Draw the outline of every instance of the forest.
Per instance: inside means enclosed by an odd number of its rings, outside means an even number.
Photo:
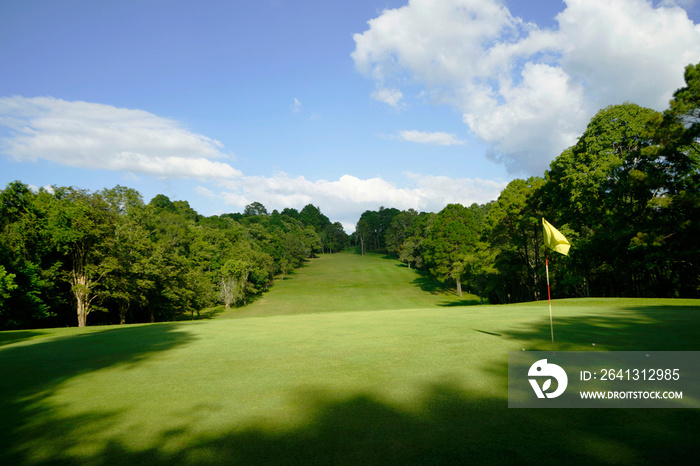
[[[414,210],[381,209],[363,213],[357,224],[355,233],[363,250],[385,250],[411,267],[422,269],[444,282],[452,282],[461,296],[462,286],[493,303],[509,303],[546,299],[545,260],[542,232],[542,217],[554,224],[573,244],[568,256],[549,254],[553,297],[615,296],[620,297],[700,297],[700,74],[700,64],[685,69],[686,86],[675,92],[667,110],[659,112],[629,102],[599,110],[576,143],[559,155],[542,177],[512,180],[495,201],[482,205],[450,204],[438,213],[419,213]]]
[[[512,180],[496,200],[484,205],[449,204],[437,214],[383,207],[362,213],[352,238],[310,203],[300,211],[288,208],[270,213],[258,202],[248,205],[242,213],[205,217],[194,211],[186,201],[173,201],[161,194],[146,204],[136,190],[120,186],[95,192],[68,186],[34,190],[17,180],[0,192],[0,329],[163,321],[194,317],[203,309],[216,305],[239,306],[268,289],[275,276],[288,273],[318,253],[344,251],[352,242],[362,251],[385,252],[451,286],[461,295],[463,288],[493,303],[514,303],[546,298],[542,217],[557,227],[573,243],[569,256],[549,255],[553,298],[593,296],[700,297],[700,64],[685,68],[685,85],[674,93],[667,110],[659,112],[629,102],[600,109],[576,143],[553,160],[544,176]]]
[[[268,289],[274,276],[287,273],[307,259],[323,252],[334,252],[347,248],[349,240],[340,223],[332,223],[316,206],[308,205],[300,211],[288,208],[270,213],[259,203],[248,204],[243,213],[206,217],[197,214],[186,201],[172,201],[164,195],[157,195],[146,205],[138,191],[121,186],[92,193],[73,187],[55,187],[33,191],[17,180],[0,192],[0,329],[169,321],[198,316],[201,309],[217,305],[228,307],[246,304],[250,298]]]

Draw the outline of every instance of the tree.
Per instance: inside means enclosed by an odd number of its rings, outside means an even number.
[[[246,261],[238,259],[231,259],[226,262],[222,268],[221,284],[219,296],[224,303],[226,310],[233,304],[234,305],[241,301],[245,301],[246,291],[251,268],[251,264]]]
[[[365,243],[367,238],[369,237],[371,233],[370,226],[366,218],[361,217],[356,224],[356,228],[354,234],[355,238],[360,242],[361,255],[366,255],[366,247]]]
[[[151,206],[158,214],[162,211],[167,211],[173,213],[177,211],[177,208],[173,202],[166,196],[162,194],[158,194],[149,202],[149,206]]]
[[[382,206],[377,213],[376,238],[377,249],[382,250],[386,249],[386,236],[394,219],[402,212],[395,208],[386,208]]]
[[[395,256],[399,256],[402,246],[412,231],[414,226],[414,221],[418,218],[418,214],[414,209],[410,209],[402,212],[393,217],[390,224],[385,233],[385,241],[387,252]]]
[[[301,233],[305,244],[308,249],[309,253],[309,257],[316,257],[316,254],[323,252],[323,242],[320,236],[312,226],[306,226]]]
[[[486,242],[478,241],[473,249],[464,254],[462,260],[462,267],[464,275],[468,278],[469,282],[476,290],[476,294],[481,297],[482,305],[484,301],[484,296],[488,294],[489,288],[496,270],[494,266],[495,258],[495,252]]]
[[[236,267],[234,261],[230,259],[224,265],[221,270],[220,288],[219,297],[224,304],[226,309],[230,309],[231,305],[236,303],[239,290],[239,285],[237,277],[235,275],[235,269]]]
[[[87,317],[93,309],[93,303],[99,295],[97,287],[104,278],[115,266],[113,258],[106,253],[109,249],[108,243],[112,238],[114,221],[113,216],[101,195],[70,187],[72,188],[55,188],[55,200],[49,212],[48,224],[52,242],[57,249],[69,257],[71,269],[67,278],[76,302],[76,311],[79,328],[85,326]]]
[[[148,309],[148,321],[165,320],[174,320],[178,315],[195,310],[200,298],[206,291],[202,289],[201,270],[202,263],[197,261],[199,252],[196,243],[196,231],[193,221],[187,219],[180,211],[155,210],[149,205],[145,212],[150,223],[147,228],[148,236],[150,240],[150,251],[146,265],[148,274],[153,281],[153,288],[147,293]]]
[[[0,192],[0,228],[14,222],[18,221],[21,217],[29,212],[35,196],[30,190],[28,186],[18,181],[13,181],[7,185],[5,189]]]
[[[235,296],[237,285],[235,278],[231,276],[222,276],[220,286],[219,296],[221,300],[225,305],[225,309],[230,309],[231,304],[235,302]]]
[[[661,286],[675,291],[675,295],[700,297],[700,250],[697,239],[700,234],[700,64],[686,66],[684,74],[685,86],[675,91],[669,105],[656,127],[655,138],[658,144],[645,150],[645,156],[649,161],[643,177],[639,177],[641,182],[654,192],[653,198],[649,201],[650,221],[633,239],[631,246],[646,257],[656,258],[655,263],[662,262],[666,265],[663,276],[668,279]]]
[[[303,262],[303,260],[311,255],[311,250],[304,241],[304,239],[302,231],[298,230],[296,231],[292,231],[278,235],[277,238],[281,240],[282,252],[280,259],[280,262],[285,260],[288,266],[293,267],[299,267]]]
[[[138,191],[121,186],[96,192],[62,187],[33,191],[20,182],[13,182],[0,192],[0,328],[18,328],[42,325],[64,325],[75,320],[61,314],[71,301],[78,317],[78,325],[83,326],[95,310],[107,311],[99,317],[91,317],[89,322],[114,323],[173,320],[189,312],[191,319],[202,308],[222,300],[229,306],[246,302],[249,295],[267,290],[275,274],[281,270],[287,273],[323,249],[316,226],[321,225],[327,247],[333,251],[345,247],[347,237],[339,223],[333,224],[313,205],[304,211],[313,224],[303,225],[294,209],[285,209],[285,216],[275,211],[269,216],[261,203],[248,205],[247,214],[224,215],[205,218],[192,209],[187,201],[171,201],[164,195],[157,195],[145,206]]]
[[[17,284],[14,282],[15,276],[14,274],[7,273],[3,265],[0,265],[0,315],[3,313],[4,307],[3,305],[5,300],[6,300],[10,297],[10,293],[17,288]]]
[[[547,182],[542,191],[542,205],[548,218],[559,226],[570,228],[576,237],[576,247],[571,256],[571,270],[576,270],[580,281],[589,284],[594,294],[611,295],[640,294],[656,279],[648,275],[656,266],[641,265],[649,259],[629,250],[630,242],[650,219],[650,202],[661,193],[649,186],[649,168],[653,163],[648,156],[655,145],[655,126],[661,118],[658,112],[629,103],[606,107],[594,116],[577,144],[563,152],[551,165],[546,175]],[[634,282],[638,285],[630,286]]]
[[[411,264],[416,262],[418,259],[418,245],[415,238],[412,237],[405,240],[399,247],[399,260],[406,263],[409,269],[411,268]]]
[[[361,216],[356,227],[356,230],[360,236],[361,245],[364,252],[368,250],[375,250],[379,248],[378,234],[380,221],[378,213],[375,211],[366,210]]]
[[[141,196],[136,190],[120,186],[114,188],[101,190],[100,194],[107,204],[114,218],[113,240],[109,243],[112,249],[108,252],[114,260],[114,267],[105,278],[105,297],[116,303],[119,323],[126,324],[127,316],[133,303],[145,304],[147,295],[154,285],[154,281],[148,272],[151,247],[146,228],[148,223],[147,212]]]
[[[337,252],[345,249],[348,245],[348,236],[345,232],[341,223],[339,221],[326,226],[321,235],[323,246],[324,249],[328,249],[329,253]]]
[[[59,259],[45,242],[46,230],[43,203],[54,197],[44,190],[36,194],[18,180],[7,185],[6,189],[0,191],[0,265],[5,271],[4,303],[0,304],[0,329],[9,329],[51,325],[50,319],[55,316],[50,309],[48,303],[53,300],[58,307],[63,305],[59,297],[60,281],[57,276],[59,268],[57,264]]]
[[[300,212],[298,218],[305,226],[311,226],[315,229],[317,233],[321,233],[326,227],[331,224],[330,219],[321,212],[320,208],[311,204],[307,204]]]
[[[479,226],[473,209],[468,209],[459,204],[449,204],[437,214],[427,234],[425,241],[425,251],[424,255],[432,273],[441,281],[454,280],[456,285],[458,295],[462,297],[462,279],[466,272],[466,257],[475,252],[479,236]]]
[[[298,220],[300,215],[298,211],[296,209],[287,207],[282,210],[281,215],[286,216],[293,219]]]
[[[255,216],[267,216],[268,214],[267,210],[264,205],[259,202],[253,202],[245,207],[243,215],[248,217]]]
[[[532,177],[526,180],[516,179],[508,184],[490,210],[486,220],[488,227],[487,239],[494,256],[494,265],[498,273],[491,286],[499,301],[505,303],[541,299],[542,283],[541,277],[542,269],[541,214],[537,208],[539,192],[545,182],[541,177]]]
[[[201,216],[189,205],[188,201],[184,200],[177,200],[172,202],[177,212],[188,220],[195,222],[199,220]]]

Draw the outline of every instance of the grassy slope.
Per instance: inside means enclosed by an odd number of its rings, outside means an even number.
[[[369,257],[374,265],[351,277],[349,262],[359,258],[340,255],[320,259],[276,287],[250,310],[267,317],[62,331],[52,338],[18,341],[0,348],[0,463],[38,463],[53,461],[100,463],[364,464],[523,462],[542,464],[581,463],[632,463],[689,462],[697,455],[695,445],[700,418],[697,410],[518,410],[507,409],[507,351],[550,348],[547,303],[500,306],[440,307],[455,297],[423,293],[401,304],[411,310],[396,309],[397,302],[419,291],[393,261]],[[598,350],[699,350],[700,303],[694,300],[560,300],[554,302],[557,349],[588,350],[594,340]],[[335,260],[344,281],[331,280]],[[13,340],[36,336],[26,332]],[[381,311],[370,311],[373,301]],[[347,312],[326,312],[338,307]]]
[[[477,296],[464,293],[462,298],[458,298],[455,291],[413,270],[407,268],[404,264],[377,254],[360,255],[351,251],[333,255],[325,255],[311,260],[307,265],[275,283],[274,291],[251,305],[226,312],[225,317],[245,317],[267,315],[354,311],[423,308],[430,307],[480,303]]]

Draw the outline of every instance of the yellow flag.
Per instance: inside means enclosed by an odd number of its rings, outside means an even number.
[[[545,245],[551,249],[564,255],[567,255],[570,248],[570,242],[554,227],[543,218],[542,218],[544,233],[544,239]]]

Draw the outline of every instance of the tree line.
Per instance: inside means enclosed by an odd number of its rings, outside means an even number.
[[[555,225],[574,244],[568,256],[550,255],[553,291],[559,297],[609,296],[660,297],[700,297],[700,78],[700,64],[685,68],[685,86],[674,93],[668,109],[659,112],[630,103],[605,107],[594,116],[576,144],[564,151],[550,165],[544,176],[512,180],[495,201],[482,205],[450,204],[438,213],[421,213],[388,208],[364,212],[357,223],[354,240],[362,250],[385,250],[411,267],[423,269],[444,282],[453,282],[460,296],[463,286],[494,303],[520,302],[541,299],[546,295],[542,217]]]
[[[449,204],[437,214],[387,208],[362,213],[352,237],[361,251],[386,251],[410,267],[426,271],[441,281],[452,282],[460,295],[464,287],[496,304],[537,300],[546,296],[541,218],[547,218],[574,244],[568,256],[550,256],[553,294],[558,297],[597,296],[700,297],[700,64],[685,68],[685,86],[674,93],[667,110],[659,112],[630,103],[610,106],[597,112],[576,144],[559,154],[542,177],[512,180],[495,201],[482,205]],[[333,223],[311,203],[299,211],[289,208],[269,213],[261,203],[252,203],[241,213],[202,217],[184,201],[173,201],[159,194],[146,205],[138,191],[121,186],[96,192],[69,187],[33,190],[17,180],[0,192],[0,329],[74,325],[137,322],[151,322],[183,318],[212,305],[238,306],[267,289],[275,275],[286,274],[319,252],[336,252],[347,248],[350,240],[339,223]]]
[[[308,205],[301,210],[289,209],[269,213],[261,203],[249,204],[242,213],[203,217],[193,210],[186,201],[172,201],[164,195],[157,195],[147,205],[136,190],[120,186],[95,192],[72,187],[55,187],[35,191],[16,180],[0,192],[0,329],[135,322],[153,322],[192,317],[204,308],[223,304],[226,308],[243,304],[269,287],[275,275],[284,275],[318,253],[340,251],[348,246],[348,237],[339,223],[332,223],[316,206]]]

